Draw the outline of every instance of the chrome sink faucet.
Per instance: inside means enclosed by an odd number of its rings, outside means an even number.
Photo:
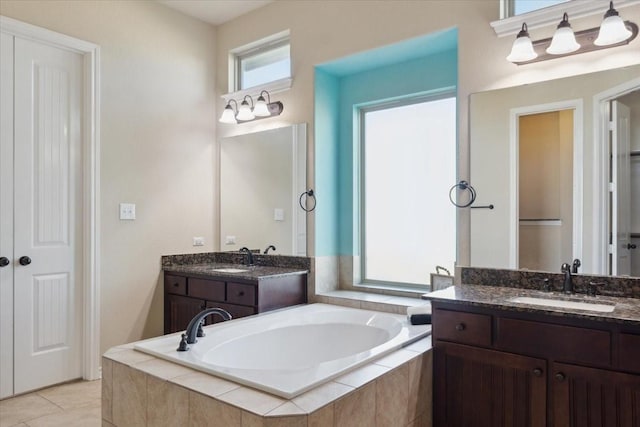
[[[567,263],[563,263],[561,267],[561,272],[564,273],[563,289],[564,293],[569,294],[573,293],[573,288],[572,277],[571,266]]]
[[[242,247],[239,251],[240,252],[246,252],[247,256],[246,258],[245,265],[250,266],[254,264],[253,254],[252,254],[251,250],[246,247]]]
[[[573,274],[577,274],[578,273],[578,269],[581,265],[581,261],[577,258],[573,260],[572,267],[572,272]]]
[[[193,344],[197,342],[196,335],[201,337],[205,335],[202,331],[202,323],[207,316],[211,314],[216,314],[221,316],[225,321],[233,319],[232,317],[226,310],[219,308],[210,308],[202,311],[192,318],[187,327],[185,333],[181,335],[181,340],[177,351],[187,351],[189,348],[187,344]]]

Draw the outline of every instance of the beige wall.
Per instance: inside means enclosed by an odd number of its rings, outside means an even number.
[[[518,67],[504,60],[514,37],[497,38],[488,23],[498,17],[498,0],[422,1],[277,1],[216,28],[179,14],[151,1],[29,1],[1,0],[0,14],[99,44],[102,49],[101,159],[102,271],[102,348],[161,333],[162,313],[159,255],[213,249],[219,239],[215,159],[216,106],[225,106],[218,96],[227,89],[227,53],[230,49],[286,29],[291,29],[293,89],[273,97],[286,105],[282,117],[241,125],[219,125],[218,138],[296,123],[309,123],[309,158],[313,159],[313,65],[355,53],[455,26],[459,28],[459,178],[468,178],[469,127],[468,96],[472,92],[606,69],[640,62],[640,44],[637,39],[632,46]],[[469,252],[468,211],[459,211],[459,263],[468,264]],[[124,223],[117,219],[118,202],[136,202],[138,220]],[[599,25],[600,17],[572,19],[572,25],[578,29]],[[625,19],[640,22],[640,5],[620,9]],[[202,248],[191,247],[192,236],[204,236],[207,244]],[[554,26],[533,32],[535,38],[548,37]],[[313,250],[313,215],[309,216],[309,248]],[[313,161],[308,168],[309,187],[313,187]]]
[[[228,50],[287,29],[291,30],[291,47],[293,78],[293,87],[289,91],[275,95],[275,99],[283,101],[285,108],[283,115],[270,123],[234,125],[219,125],[218,137],[253,131],[252,126],[280,126],[284,123],[309,123],[308,135],[310,160],[313,152],[314,142],[313,116],[314,112],[313,71],[314,65],[366,50],[456,26],[459,32],[459,179],[469,178],[469,132],[468,95],[475,92],[574,75],[640,63],[640,40],[627,47],[552,60],[518,67],[505,60],[515,36],[498,38],[488,23],[499,18],[499,0],[368,1],[364,0],[338,1],[294,1],[280,0],[218,27],[217,72],[216,87],[219,95],[228,89]],[[460,210],[458,222],[458,262],[465,266],[469,263],[469,210]],[[571,18],[573,29],[584,29],[598,26],[603,18],[599,15],[587,18]],[[618,10],[625,19],[640,22],[640,4]],[[532,37],[536,40],[551,36],[555,29],[554,25],[547,28],[531,30]],[[314,229],[313,216],[309,216],[309,253],[313,255]],[[313,187],[314,168],[311,160],[308,170],[309,188]],[[218,97],[219,108],[224,108],[224,102]]]
[[[214,184],[213,162],[215,125],[214,79],[215,75],[215,28],[150,1],[21,1],[1,0],[0,14],[98,44],[101,48],[101,162],[100,166],[101,218],[101,349],[162,333],[162,293],[160,275],[160,255],[212,249],[214,240],[213,225],[214,210],[212,189]],[[119,221],[117,205],[121,202],[136,202],[136,221]],[[191,247],[192,236],[205,236],[205,248]]]

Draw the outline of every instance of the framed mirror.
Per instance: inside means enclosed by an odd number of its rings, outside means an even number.
[[[306,213],[299,205],[299,197],[306,189],[306,124],[297,124],[253,133],[223,138],[220,142],[220,246],[222,251],[238,250],[242,247],[263,251],[272,244],[276,249],[269,252],[273,254],[306,256]]]
[[[479,204],[494,204],[495,210],[471,209],[470,265],[478,267],[519,268],[558,272],[563,262],[571,263],[574,258],[581,258],[584,273],[640,276],[640,91],[640,65],[627,67],[515,87],[472,94],[470,98],[470,181],[477,191]],[[628,106],[627,118],[617,122],[615,117]],[[544,117],[546,122],[532,121]],[[564,138],[565,146],[558,142]]]

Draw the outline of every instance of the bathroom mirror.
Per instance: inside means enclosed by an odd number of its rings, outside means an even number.
[[[470,265],[478,267],[507,268],[524,268],[524,258],[530,269],[558,272],[562,262],[571,263],[573,258],[580,258],[583,264],[580,273],[640,275],[640,135],[640,65],[627,67],[526,85],[477,93],[470,95],[470,182],[477,192],[477,205],[494,204],[494,209],[470,209]],[[569,119],[561,117],[553,119],[571,130],[570,154],[561,153],[559,148],[541,148],[551,146],[548,135],[534,135],[533,146],[524,147],[521,138],[524,133],[522,119],[554,112],[570,112]],[[615,126],[612,132],[605,128],[613,114],[619,114],[628,107],[627,127]],[[569,217],[538,208],[545,205],[559,206],[558,199],[568,205]],[[627,132],[629,146],[626,153],[613,142],[615,138]],[[520,254],[523,239],[527,239],[527,245],[537,247],[538,253]],[[520,162],[537,158],[533,166],[523,166]],[[571,158],[562,167],[557,160],[562,156]],[[541,131],[541,124],[526,124],[530,128]],[[562,255],[542,261],[554,251]],[[630,240],[625,242],[621,236],[625,230]],[[571,230],[560,231],[561,224],[566,224]],[[629,266],[622,266],[626,255]],[[608,183],[618,181],[610,190]],[[627,178],[616,176],[616,171]],[[569,185],[569,191],[560,190]]]
[[[220,142],[220,247],[222,251],[234,251],[244,247],[262,250],[272,244],[276,249],[268,252],[272,254],[306,256],[306,214],[299,205],[299,197],[306,189],[306,124],[297,124],[290,126],[224,138]]]

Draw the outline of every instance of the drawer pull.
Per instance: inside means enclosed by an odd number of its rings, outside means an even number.
[[[175,287],[179,287],[180,286],[179,283],[174,283],[173,286]]]
[[[466,329],[466,325],[464,323],[460,323],[455,326],[455,328],[458,332],[463,331]]]
[[[533,375],[537,377],[541,377],[543,373],[543,370],[540,368],[537,368],[533,369]]]
[[[564,381],[566,378],[565,374],[561,372],[560,372],[555,375],[556,380],[560,382]]]
[[[244,294],[244,291],[240,291],[239,293],[238,291],[238,296],[244,296],[245,292]]]

